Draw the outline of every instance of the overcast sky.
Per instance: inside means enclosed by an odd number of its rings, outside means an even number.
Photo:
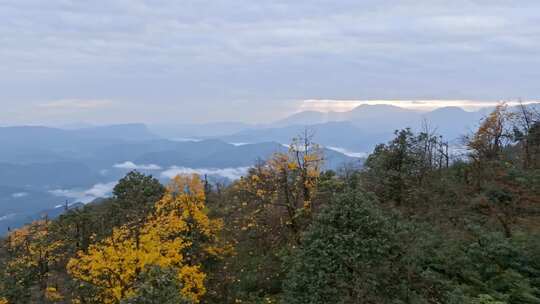
[[[540,99],[540,0],[410,0],[394,1],[372,0],[207,0],[0,0],[0,124],[53,124],[75,122],[105,123],[112,122],[194,122],[236,120],[254,122],[271,120],[305,107],[303,100],[428,99],[477,100],[522,99]]]

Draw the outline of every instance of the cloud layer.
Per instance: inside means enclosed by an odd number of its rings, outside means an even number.
[[[538,99],[540,95],[536,80],[540,78],[540,30],[540,1],[472,0],[439,1],[427,0],[383,1],[373,0],[307,1],[252,1],[248,0],[182,1],[118,0],[76,1],[5,0],[0,2],[0,38],[0,81],[3,85],[0,100],[7,110],[0,113],[0,119],[7,121],[44,121],[87,120],[103,122],[118,121],[177,121],[179,116],[192,121],[232,119],[258,121],[296,109],[306,99],[485,99],[494,100],[510,98]],[[113,100],[109,106],[89,109],[79,101]],[[53,105],[79,109],[68,116]],[[51,104],[45,113],[35,110],[51,100],[63,101]]]
[[[17,199],[15,198],[20,198],[25,197],[29,195],[27,192],[16,192],[18,193],[13,193],[11,196],[11,197]]]
[[[326,146],[326,148],[343,154],[350,157],[359,158],[364,158],[368,156],[369,154],[370,153],[362,152],[354,152],[344,148],[338,147],[336,147]]]
[[[130,161],[125,162],[113,165],[113,167],[118,169],[135,170],[160,170],[163,168],[158,165],[154,164],[136,164]]]
[[[56,196],[68,198],[75,200],[75,202],[87,203],[91,202],[96,199],[109,196],[112,192],[113,188],[116,186],[117,182],[111,182],[109,183],[100,183],[96,184],[90,188],[81,190],[79,189],[59,189],[50,191],[50,193]]]
[[[341,112],[350,111],[356,107],[364,104],[371,105],[384,104],[422,111],[428,111],[443,107],[459,107],[468,110],[477,110],[481,108],[495,106],[504,100],[490,101],[460,100],[427,100],[423,99],[417,100],[343,100],[321,99],[312,99],[310,100],[304,100],[299,109],[299,111],[312,111],[331,112],[329,111]],[[540,100],[528,101],[504,101],[510,106],[516,106],[520,104],[528,104],[539,103]]]
[[[249,167],[229,168],[218,169],[198,168],[194,168],[180,167],[174,166],[166,170],[161,173],[161,177],[166,178],[172,178],[178,175],[183,174],[198,174],[202,176],[204,175],[217,176],[223,177],[232,180],[238,179],[247,173]]]

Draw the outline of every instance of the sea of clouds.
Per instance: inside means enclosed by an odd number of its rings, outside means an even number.
[[[236,180],[246,174],[250,167],[226,168],[194,168],[178,166],[172,166],[164,170],[161,166],[153,164],[137,164],[131,161],[127,161],[113,165],[113,168],[125,170],[157,171],[161,171],[159,175],[160,179],[170,179],[180,174],[195,174],[226,178],[230,180]],[[53,195],[73,200],[74,202],[89,203],[96,199],[110,196],[114,188],[118,182],[114,180],[113,182],[99,183],[96,184],[87,189],[82,189],[78,188],[74,189],[57,189],[49,191]],[[20,196],[22,194],[16,194]]]

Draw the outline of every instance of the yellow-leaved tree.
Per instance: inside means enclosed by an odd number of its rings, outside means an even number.
[[[288,153],[276,153],[266,162],[257,164],[254,168],[250,169],[247,175],[235,184],[235,188],[244,202],[245,210],[252,209],[251,215],[247,216],[248,222],[244,228],[252,230],[259,226],[261,233],[271,238],[287,235],[287,241],[298,242],[301,230],[310,222],[314,207],[313,202],[324,160],[322,148],[311,140],[313,136],[306,131],[303,135],[293,140],[289,147]],[[284,240],[277,239],[272,242],[279,242]],[[281,228],[287,231],[280,232]]]
[[[155,204],[155,213],[148,217],[136,235],[130,232],[127,225],[114,229],[112,235],[99,243],[90,246],[87,252],[79,252],[77,257],[70,260],[67,267],[69,272],[74,278],[98,288],[97,300],[104,303],[117,303],[135,294],[136,289],[134,284],[139,276],[151,265],[176,270],[178,282],[181,282],[180,293],[186,300],[198,303],[206,291],[204,283],[206,275],[203,270],[203,263],[209,259],[221,257],[228,249],[220,244],[218,234],[222,227],[222,221],[210,219],[206,213],[204,188],[198,175],[178,176],[171,181],[163,198]]]
[[[499,160],[504,147],[513,141],[512,136],[514,132],[512,122],[515,118],[516,114],[510,111],[505,103],[502,103],[497,105],[493,111],[482,121],[477,131],[473,134],[471,138],[467,138],[467,146],[470,152],[469,155],[473,162],[478,163]]]
[[[10,278],[9,283],[4,281],[4,289],[15,291],[10,294],[9,301],[18,301],[25,297],[33,301],[45,302],[45,300],[56,301],[62,299],[56,289],[55,276],[50,274],[56,270],[63,256],[61,250],[62,242],[52,239],[49,231],[51,222],[47,220],[38,220],[9,233],[6,240],[5,248],[9,256],[14,257],[7,262],[3,270],[4,276]],[[38,287],[38,292],[29,292],[31,284]],[[0,304],[3,301],[8,302],[8,299],[0,298]]]

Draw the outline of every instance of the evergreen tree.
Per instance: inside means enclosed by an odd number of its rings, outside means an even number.
[[[414,269],[409,268],[405,243],[407,232],[406,226],[382,214],[367,195],[355,191],[340,196],[325,209],[316,219],[302,239],[302,243],[289,262],[289,273],[285,282],[284,303],[298,304],[305,303],[315,304],[320,303],[405,303],[421,298],[413,292],[408,277]]]

